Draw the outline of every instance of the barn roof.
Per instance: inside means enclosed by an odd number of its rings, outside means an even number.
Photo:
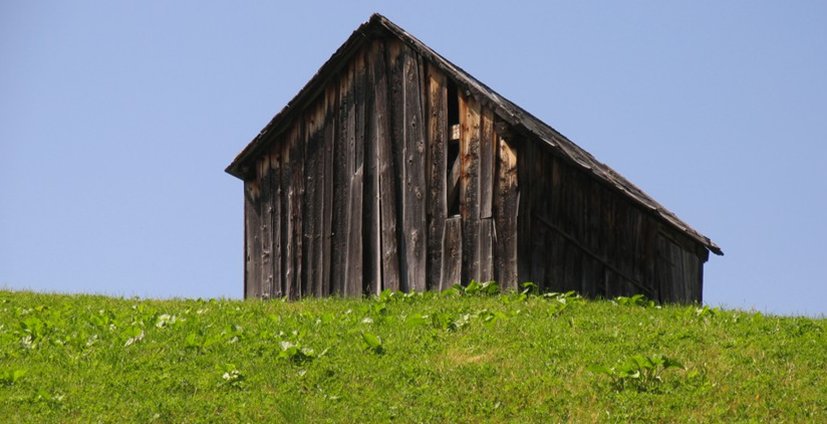
[[[299,92],[260,132],[238,155],[226,169],[228,173],[242,179],[251,178],[255,168],[253,164],[259,153],[278,135],[287,129],[295,113],[299,113],[320,94],[330,79],[346,65],[351,56],[370,40],[382,37],[392,36],[401,40],[452,78],[457,85],[473,94],[493,109],[498,116],[518,130],[534,136],[565,159],[624,194],[634,202],[651,211],[667,223],[716,254],[723,255],[722,250],[711,240],[684,222],[610,167],[598,161],[589,153],[550,126],[494,91],[380,14],[374,14],[369,21],[362,24],[316,73],[313,77]]]

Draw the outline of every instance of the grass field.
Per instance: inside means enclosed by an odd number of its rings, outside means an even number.
[[[487,294],[491,288],[478,285],[444,294],[406,295],[395,293],[367,300],[324,299],[287,303],[279,301],[179,300],[158,301],[0,291],[0,415],[4,422],[504,422],[827,422],[827,319],[766,316],[757,313],[682,306],[655,307],[641,298],[623,298],[613,301],[585,301],[570,295]]]

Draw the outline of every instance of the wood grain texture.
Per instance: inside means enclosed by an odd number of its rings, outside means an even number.
[[[292,212],[294,216],[294,222],[295,228],[293,233],[295,246],[294,255],[294,264],[295,276],[293,293],[298,299],[305,295],[306,283],[303,257],[304,255],[305,233],[304,213],[305,203],[305,198],[304,193],[305,189],[304,178],[305,171],[304,150],[303,142],[305,129],[303,121],[297,127],[297,135],[294,139],[291,145],[294,161],[292,180],[294,185],[295,200]]]
[[[372,45],[367,52],[365,62],[366,82],[364,98],[365,106],[365,155],[364,160],[365,168],[363,180],[364,193],[363,198],[363,230],[364,234],[363,257],[364,262],[363,275],[364,293],[378,295],[382,289],[380,195],[379,190],[378,132],[376,115],[375,88],[377,81],[375,65],[380,51]]]
[[[263,155],[260,159],[257,165],[257,180],[259,181],[260,195],[258,203],[260,222],[260,234],[261,246],[259,263],[261,267],[260,276],[261,280],[257,295],[261,297],[268,298],[272,295],[271,290],[272,284],[274,280],[273,274],[272,255],[273,251],[272,232],[272,221],[270,157],[269,155]]]
[[[503,290],[517,290],[518,288],[517,224],[519,189],[517,177],[517,161],[516,150],[504,139],[499,139],[497,152],[496,183],[494,203],[495,227],[495,278]]]
[[[353,176],[351,181],[349,199],[347,204],[349,223],[347,230],[347,253],[345,261],[345,286],[343,295],[353,297],[362,296],[363,260],[362,208],[363,202],[363,167],[360,167]]]
[[[426,195],[427,191],[426,178],[426,148],[422,80],[420,73],[421,65],[419,57],[411,51],[406,51],[403,68],[404,76],[404,144],[403,153],[404,163],[403,230],[407,238],[405,256],[408,290],[420,292],[426,290],[427,272],[427,250]]]
[[[281,159],[278,149],[273,149],[270,154],[270,174],[271,196],[270,205],[272,209],[271,221],[272,233],[272,268],[273,266],[272,298],[282,297],[284,292],[282,266],[282,241],[281,232],[282,228],[281,221],[282,212],[281,207],[282,203],[281,178]]]
[[[497,153],[497,138],[494,132],[494,115],[492,110],[485,106],[481,110],[480,135],[479,162],[479,219],[491,218],[493,215],[495,166]]]
[[[380,258],[382,271],[382,289],[400,290],[402,286],[400,273],[399,248],[397,234],[397,197],[398,187],[396,182],[397,176],[393,148],[390,116],[389,89],[390,82],[386,65],[386,50],[383,41],[376,41],[373,46],[376,60],[373,65],[375,81],[374,90],[374,111],[373,118],[376,130],[379,191],[381,254]]]
[[[494,222],[492,218],[488,218],[478,220],[477,234],[479,235],[477,250],[478,248],[477,256],[479,264],[478,274],[475,278],[479,281],[486,282],[494,280],[494,259],[493,255],[494,231]]]
[[[478,229],[478,221],[480,217],[479,198],[479,175],[480,123],[481,117],[479,103],[472,97],[460,96],[459,108],[461,131],[460,150],[461,164],[460,187],[460,210],[463,221],[462,237],[463,241],[463,258],[462,281],[467,282],[473,279],[478,280],[480,275],[480,261],[478,245],[479,236]]]
[[[260,223],[258,201],[258,189],[255,181],[244,181],[244,211],[245,219],[244,223],[245,233],[245,277],[244,298],[254,298],[258,296],[261,279],[260,250]]]
[[[427,92],[427,142],[428,200],[427,204],[428,234],[427,282],[430,289],[439,289],[443,287],[443,248],[445,225],[445,221],[447,217],[447,199],[446,194],[447,186],[447,168],[448,119],[447,81],[443,73],[432,66],[427,66],[427,79],[428,83]]]
[[[405,139],[406,135],[405,114],[405,75],[404,71],[405,61],[405,51],[403,43],[397,40],[389,39],[386,43],[386,50],[388,85],[388,108],[390,128],[390,143],[394,167],[396,173],[393,178],[396,196],[394,200],[396,213],[396,236],[398,252],[399,274],[399,289],[403,291],[409,291],[408,274],[408,246],[409,242],[404,220],[404,203],[406,196],[406,190],[405,181],[407,181],[405,161]]]
[[[443,256],[443,276],[441,290],[449,288],[456,284],[462,284],[462,250],[463,246],[462,237],[462,220],[460,216],[454,216],[447,219],[444,234],[443,249],[445,253]]]
[[[283,144],[281,157],[282,161],[282,190],[284,195],[282,207],[283,215],[281,222],[283,230],[282,233],[284,250],[282,260],[282,267],[284,274],[285,297],[296,299],[295,268],[294,264],[295,248],[294,225],[295,217],[293,212],[296,198],[293,180],[293,165],[291,160],[292,156],[291,147],[292,139],[296,137],[295,130],[287,135]]]

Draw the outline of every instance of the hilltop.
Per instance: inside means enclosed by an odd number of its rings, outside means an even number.
[[[203,422],[412,422],[685,421],[827,422],[827,319],[767,316],[758,313],[693,306],[657,306],[641,298],[587,301],[572,294],[533,295],[529,293],[496,294],[492,286],[473,284],[470,288],[441,294],[386,293],[371,299],[310,299],[297,302],[214,300],[144,300],[0,291],[0,416],[11,417],[10,422]]]

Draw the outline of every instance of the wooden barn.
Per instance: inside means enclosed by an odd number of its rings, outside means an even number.
[[[473,280],[498,282],[503,289],[517,289],[520,282],[533,281],[545,291],[577,291],[588,296],[613,296],[640,293],[662,302],[701,302],[704,265],[710,252],[723,254],[718,246],[675,216],[631,183],[546,124],[504,98],[381,15],[374,15],[351,35],[286,107],[278,113],[225,170],[244,181],[245,262],[244,297],[361,296],[386,289],[410,291],[437,290]]]

